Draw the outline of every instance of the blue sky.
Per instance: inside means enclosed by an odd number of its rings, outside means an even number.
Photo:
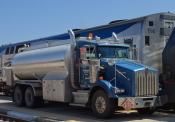
[[[171,0],[85,0],[27,0],[0,0],[0,45],[5,44],[18,42],[35,39],[39,38],[58,34],[63,33],[67,31],[67,29],[74,28],[85,28],[108,23],[113,20],[122,19],[126,19],[133,18],[150,14],[154,13],[165,12],[169,11],[175,13],[175,1]]]

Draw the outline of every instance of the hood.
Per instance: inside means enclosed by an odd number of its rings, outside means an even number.
[[[126,68],[130,70],[135,71],[144,70],[145,68],[155,71],[157,71],[155,68],[151,67],[148,66],[132,60],[118,60],[117,62],[116,60],[116,65],[121,67]]]
[[[121,95],[128,96],[135,96],[135,90],[136,73],[138,71],[145,71],[145,69],[148,69],[149,72],[157,72],[157,70],[151,67],[149,67],[147,66],[132,60],[126,59],[122,59],[118,60],[114,59],[102,59],[101,62],[101,66],[104,67],[105,71],[105,76],[104,76],[107,81],[110,81],[111,85],[114,86],[116,85],[119,88],[125,89],[125,93]],[[115,70],[117,71],[115,76]],[[116,70],[115,68],[116,66]],[[117,79],[114,79],[115,78]]]
[[[101,60],[102,64],[107,64],[105,63],[109,64],[109,62],[113,62],[114,65],[115,63],[117,67],[121,67],[129,70],[132,71],[136,72],[137,71],[146,69],[145,68],[155,71],[157,71],[155,68],[147,66],[133,60],[125,59],[118,59],[120,60],[112,59],[103,59]]]

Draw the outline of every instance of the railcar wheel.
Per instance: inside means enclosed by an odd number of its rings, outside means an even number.
[[[101,90],[99,90],[95,92],[92,98],[91,106],[92,110],[96,117],[97,116],[99,118],[107,118],[113,115],[113,114],[115,110],[115,108],[112,100],[110,100],[105,92]]]

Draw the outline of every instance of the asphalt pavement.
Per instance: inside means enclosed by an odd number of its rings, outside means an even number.
[[[152,115],[141,115],[139,114],[135,111],[119,111],[114,114],[114,116],[109,119],[99,119],[93,116],[92,112],[89,109],[81,107],[73,107],[66,104],[60,103],[48,103],[41,107],[35,108],[36,109],[31,109],[24,107],[16,107],[12,101],[10,97],[2,96],[0,96],[0,112],[3,113],[10,111],[11,114],[18,116],[23,115],[21,116],[34,117],[34,118],[37,117],[47,119],[51,119],[56,121],[77,121],[96,122],[138,122],[142,121],[149,122],[155,122],[159,121],[164,122],[175,122],[175,113],[171,111],[160,110],[156,112]]]

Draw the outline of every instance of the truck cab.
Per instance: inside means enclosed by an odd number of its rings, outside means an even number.
[[[78,68],[79,73],[80,90],[74,93],[74,98],[76,103],[81,103],[81,98],[79,98],[83,92],[87,93],[89,97],[86,102],[90,102],[93,112],[99,117],[104,117],[110,115],[114,112],[115,109],[123,109],[127,110],[134,109],[138,110],[139,113],[144,114],[149,114],[153,113],[156,105],[156,101],[158,92],[158,71],[151,67],[141,64],[136,61],[131,59],[132,55],[132,50],[127,44],[122,44],[118,41],[111,37],[113,41],[105,40],[106,39],[100,40],[81,40],[81,39],[76,42],[76,50],[77,48],[76,56],[76,60]]]
[[[118,44],[103,43],[99,43],[93,42],[95,40],[91,40],[92,42],[79,41],[76,46],[80,49],[77,51],[78,55],[79,56],[77,56],[80,63],[80,84],[82,88],[88,88],[92,87],[90,86],[92,81],[96,82],[97,79],[92,79],[93,76],[91,75],[99,75],[98,79],[103,79],[108,77],[106,73],[105,75],[104,69],[105,71],[105,65],[106,61],[109,62],[110,65],[114,65],[111,63],[114,63],[115,60],[125,59],[129,59],[130,55],[129,54],[129,47],[128,45]],[[89,72],[91,71],[89,70],[95,70],[93,71]],[[98,73],[99,74],[94,74],[94,73]],[[83,45],[81,44],[84,43]],[[92,64],[93,63],[95,64]]]

